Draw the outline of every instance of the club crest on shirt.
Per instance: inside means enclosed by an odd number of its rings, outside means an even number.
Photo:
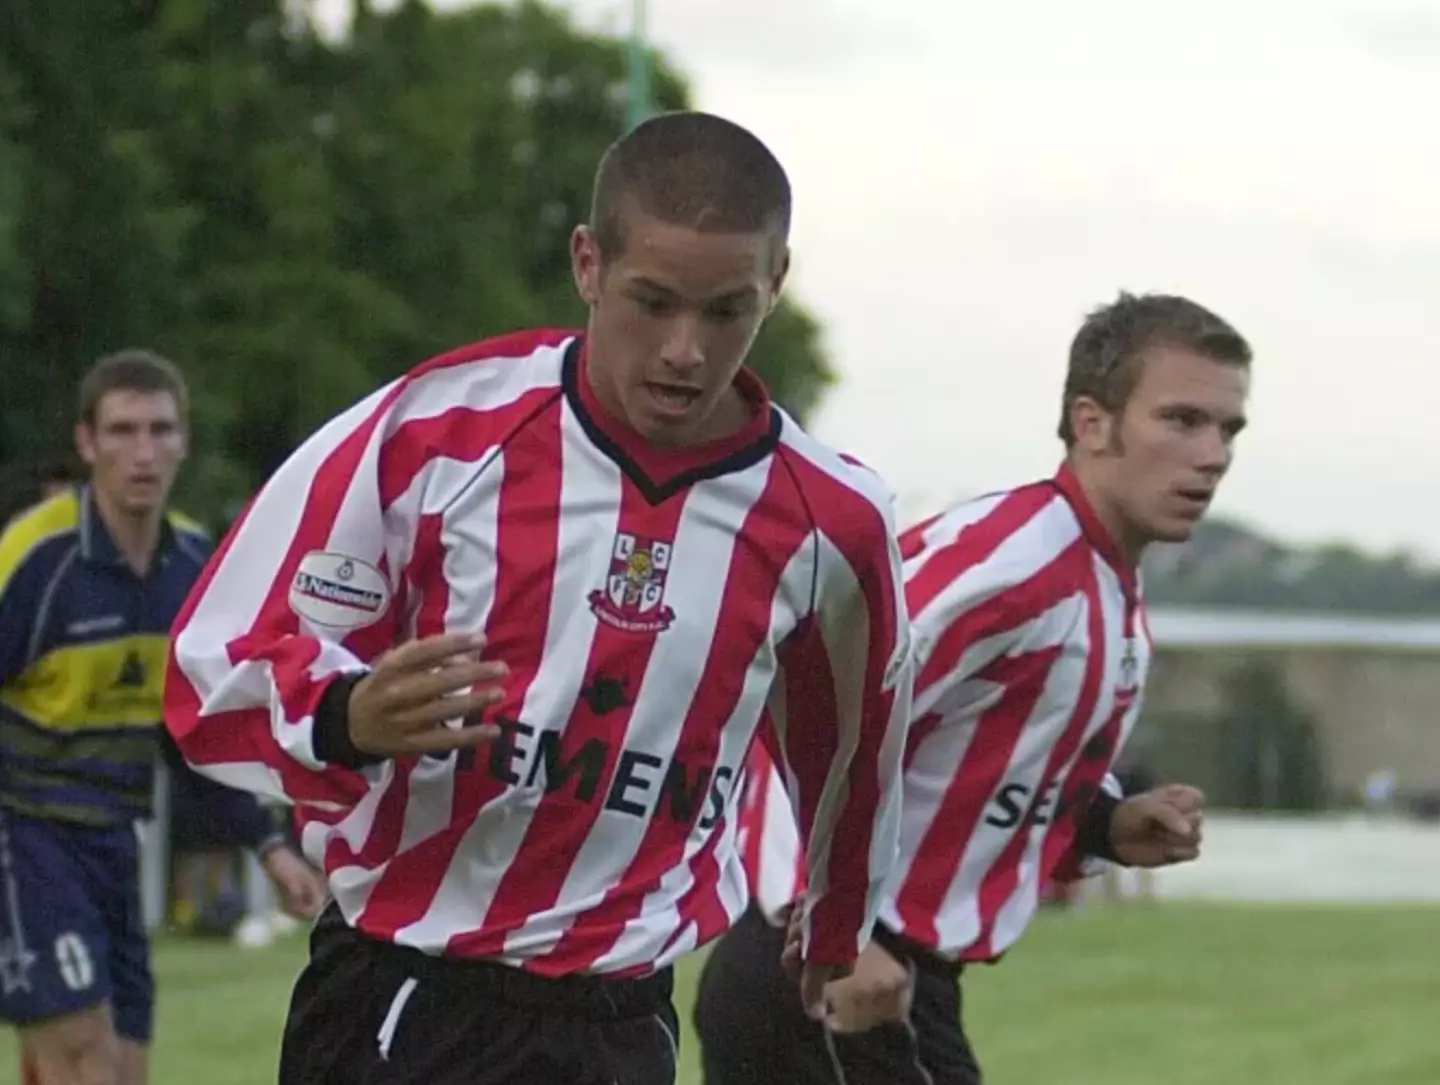
[[[672,554],[672,544],[666,541],[642,538],[621,531],[615,537],[610,565],[604,588],[592,591],[588,598],[592,611],[599,620],[619,630],[636,633],[654,633],[668,629],[674,618],[674,611],[664,603],[664,592]]]

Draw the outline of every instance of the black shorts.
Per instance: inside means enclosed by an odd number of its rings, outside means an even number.
[[[702,1051],[706,1085],[759,1085],[770,1082],[792,1085],[980,1085],[980,1072],[961,1025],[957,968],[903,942],[883,930],[876,935],[890,953],[915,965],[916,986],[909,1024],[884,1025],[860,1034],[831,1034],[804,1014],[797,987],[784,974],[779,964],[785,935],[752,908],[713,948],[703,968],[695,1011],[695,1027]]]
[[[494,963],[447,960],[365,937],[347,926],[333,902],[318,920],[311,937],[311,956],[295,987],[282,1045],[279,1085],[629,1085],[673,1085],[678,1063],[678,1022],[671,1000],[673,977],[669,969],[635,981],[581,976],[547,979]]]

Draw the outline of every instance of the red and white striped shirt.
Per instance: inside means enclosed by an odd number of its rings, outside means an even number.
[[[813,859],[808,875],[816,900],[806,935],[810,960],[851,960],[868,939],[897,838],[900,769],[913,673],[888,501],[881,480],[814,441],[770,403],[757,379],[743,372],[737,385],[756,407],[754,423],[734,438],[690,450],[657,450],[608,418],[592,397],[580,336],[551,331],[518,333],[434,358],[337,417],[310,439],[259,493],[199,581],[175,627],[166,695],[167,724],[191,764],[219,781],[300,804],[304,850],[323,865],[345,919],[365,933],[436,954],[492,958],[543,974],[645,974],[720,934],[745,906],[745,875],[735,846],[736,782],[763,711],[768,711],[793,771],[794,799]],[[358,672],[393,643],[443,632],[483,632],[488,656],[508,663],[507,696],[491,716],[504,733],[471,755],[401,759],[358,770],[321,763],[314,748],[314,712],[330,680]]]
[[[1019,938],[1038,907],[1040,891],[1051,877],[1074,877],[1089,865],[1074,847],[1078,822],[1101,788],[1119,797],[1111,769],[1137,718],[1152,648],[1137,576],[1125,565],[1068,468],[1053,479],[968,502],[908,531],[900,540],[917,663],[914,714],[906,749],[900,856],[880,914],[886,927],[942,956],[965,961],[994,960]],[[751,889],[761,907],[772,915],[783,902],[781,867],[800,879],[790,813],[774,783],[781,775],[758,748],[747,787],[752,833],[767,838],[769,848],[750,842]]]

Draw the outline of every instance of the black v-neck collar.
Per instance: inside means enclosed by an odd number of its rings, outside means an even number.
[[[592,443],[621,469],[651,505],[656,505],[698,483],[747,469],[774,451],[782,425],[782,415],[773,408],[763,383],[749,369],[741,369],[734,385],[752,407],[755,415],[745,427],[725,438],[696,445],[671,447],[653,445],[627,426],[610,417],[596,399],[585,374],[584,337],[577,337],[566,350],[562,371],[562,384],[566,400]]]

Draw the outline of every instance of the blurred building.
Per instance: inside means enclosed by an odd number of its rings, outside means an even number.
[[[1301,770],[1293,746],[1257,744],[1236,753],[1236,717],[1245,715],[1245,697],[1236,686],[1261,674],[1272,692],[1279,685],[1290,703],[1312,726],[1328,803],[1359,803],[1371,774],[1391,771],[1399,797],[1440,792],[1440,620],[1156,607],[1149,614],[1157,650],[1142,721],[1136,735],[1137,754],[1163,776],[1190,778],[1218,795],[1233,791],[1234,775],[1252,769],[1279,779]],[[1255,728],[1263,725],[1266,715],[1282,712],[1259,706]],[[1272,763],[1247,766],[1246,760]]]

